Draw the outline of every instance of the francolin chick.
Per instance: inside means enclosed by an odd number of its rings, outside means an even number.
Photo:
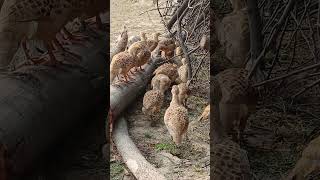
[[[135,65],[135,63],[133,57],[127,52],[121,52],[115,55],[114,55],[110,64],[110,82],[113,82],[114,78],[115,80],[116,75],[120,81],[119,74],[122,74],[127,82],[129,77],[128,73],[132,67],[133,68]]]
[[[128,35],[126,25],[125,27],[124,25],[123,30],[117,39],[116,44],[117,44],[116,47],[119,48],[115,51],[120,52],[121,52],[125,51],[128,43]]]
[[[175,56],[177,56],[178,60],[180,60],[181,61],[183,57],[183,52],[181,47],[179,46],[177,46],[175,50]]]
[[[159,50],[163,52],[166,59],[168,60],[172,57],[174,56],[174,52],[176,47],[175,41],[174,40],[170,38],[168,38],[161,40],[158,44]]]
[[[164,117],[164,122],[173,140],[177,145],[181,144],[184,135],[185,137],[187,132],[189,122],[188,119],[188,112],[186,108],[181,104],[180,105],[178,97],[179,93],[179,89],[178,86],[174,85],[171,91],[172,95],[172,99],[170,105],[166,111]]]
[[[154,52],[152,51],[158,46],[159,38],[158,38],[160,34],[161,33],[153,33],[153,39],[147,40],[146,41],[148,49],[149,47],[150,52]]]
[[[140,36],[130,36],[130,38],[128,40],[127,48],[128,48],[134,43],[142,40]]]
[[[294,168],[290,173],[286,180],[303,180],[307,179],[307,176],[313,173],[319,173],[320,171],[320,136],[318,136],[318,137],[311,141],[307,147],[303,150],[302,155],[302,156],[296,164]]]
[[[160,81],[156,82],[153,89],[149,91],[146,92],[143,99],[143,104],[142,111],[144,114],[149,116],[152,120],[152,124],[155,123],[154,120],[154,116],[160,112],[163,104],[164,99],[164,95],[162,91],[161,93],[160,86],[159,82]]]
[[[149,49],[146,44],[146,40],[145,33],[142,32],[141,35],[142,41],[139,41],[134,43],[129,47],[128,52],[132,55],[135,60],[135,66],[137,71],[138,66],[142,72],[143,71],[142,66],[147,63],[148,63],[151,57],[151,53]]]
[[[159,88],[162,93],[163,93],[170,88],[171,82],[170,78],[166,75],[162,74],[158,74],[156,75],[152,78],[151,85],[152,89],[154,89],[157,84],[159,84]]]
[[[243,68],[246,64],[247,55],[250,50],[250,34],[249,27],[248,12],[244,9],[245,5],[245,1],[241,0],[230,0],[233,8],[233,12],[227,15],[221,20],[216,20],[215,22],[217,30],[217,36],[221,45],[225,48],[225,55],[232,63],[233,67]]]
[[[206,106],[203,112],[199,118],[198,117],[198,121],[202,120],[203,119],[210,119],[209,115],[210,117],[210,104]]]
[[[178,76],[177,65],[175,64],[170,63],[166,63],[162,65],[157,68],[153,73],[155,75],[159,74],[163,74],[168,76],[170,78],[171,82],[174,82],[177,78],[179,75]]]
[[[186,108],[187,103],[187,99],[189,95],[189,91],[188,87],[186,83],[181,83],[178,85],[179,91],[179,96],[178,94],[179,103],[185,106]]]
[[[181,82],[186,83],[187,83],[188,79],[188,65],[186,63],[186,59],[184,58],[181,59],[182,65],[183,66],[180,66],[178,70],[179,78],[181,81]]]
[[[246,151],[240,148],[240,146],[234,142],[226,138],[219,143],[213,144],[213,146],[210,155],[211,168],[210,177],[211,178],[215,180],[233,179],[242,180],[247,180],[251,179],[250,166]]]
[[[234,139],[240,139],[243,131],[244,131],[249,114],[255,110],[256,102],[256,98],[255,93],[253,89],[250,85],[248,81],[247,76],[248,72],[244,69],[236,68],[232,68],[221,72],[214,77],[210,79],[211,87],[210,97],[212,102],[214,106],[215,111],[214,116],[215,116],[214,120],[217,125],[215,127],[218,129],[213,133],[221,133],[214,136],[218,136],[232,132]],[[234,129],[238,132],[238,137],[235,136]]]
[[[200,43],[200,48],[204,50],[209,51],[210,47],[210,40],[209,36],[205,35],[204,35],[201,40]]]

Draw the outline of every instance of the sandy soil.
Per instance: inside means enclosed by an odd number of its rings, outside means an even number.
[[[138,15],[147,10],[155,8],[153,4],[152,5],[152,0],[139,0],[135,2],[134,0],[118,0],[111,2],[111,8],[110,15],[111,19],[110,30],[110,36],[111,48],[114,44],[124,25],[128,28],[128,33],[129,37],[133,35],[138,35],[142,31],[146,32],[149,38],[152,32],[160,32],[160,33],[164,32],[164,29],[157,11],[151,11],[142,15]]]
[[[147,160],[160,170],[168,179],[177,180],[191,180],[196,179],[202,180],[209,179],[210,160],[209,141],[209,130],[210,126],[208,120],[204,120],[199,122],[196,121],[199,115],[201,115],[203,108],[208,104],[206,99],[194,94],[190,97],[188,101],[189,119],[188,140],[183,142],[179,147],[174,145],[164,124],[163,119],[164,112],[169,105],[171,99],[170,90],[166,94],[166,99],[162,111],[159,115],[155,126],[151,126],[151,121],[141,111],[143,97],[140,97],[135,104],[131,106],[125,116],[129,123],[129,132],[131,137]],[[164,32],[164,28],[161,22],[161,20],[157,11],[152,11],[147,14],[139,15],[140,13],[149,9],[155,8],[152,4],[152,0],[149,0],[133,2],[129,0],[121,0],[117,1],[113,1],[111,5],[111,45],[113,45],[124,24],[129,28],[128,36],[137,35],[142,31],[146,32],[150,35],[153,31]],[[127,171],[118,154],[113,149],[111,157],[111,179],[115,180],[133,177]]]

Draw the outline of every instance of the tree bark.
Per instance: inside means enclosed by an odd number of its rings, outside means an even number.
[[[0,144],[4,145],[8,154],[6,165],[10,170],[9,175],[20,179],[30,172],[43,159],[47,152],[59,142],[75,127],[85,122],[86,118],[94,108],[102,103],[106,103],[106,87],[107,78],[105,73],[107,66],[106,60],[107,56],[107,45],[108,39],[101,32],[98,39],[90,40],[90,47],[68,46],[69,50],[83,57],[80,64],[76,65],[62,65],[58,67],[36,66],[25,66],[13,72],[0,75]]]
[[[111,85],[110,86],[110,108],[112,111],[113,118],[116,120],[119,115],[131,104],[136,100],[139,95],[144,92],[147,85],[150,81],[152,77],[152,74],[156,67],[155,62],[159,62],[159,58],[154,58],[151,63],[146,65],[143,67],[145,71],[141,73],[136,73],[138,74],[133,77],[135,78],[134,82],[118,87]]]
[[[114,142],[118,150],[122,157],[124,162],[136,178],[140,180],[148,180],[150,179],[163,180],[166,178],[162,175],[149,163],[146,160],[142,155],[129,136],[126,121],[121,115],[130,104],[134,103],[137,98],[144,92],[147,85],[151,81],[152,74],[156,67],[155,62],[159,62],[160,58],[154,58],[151,63],[144,66],[144,72],[136,75],[133,83],[126,85],[124,85],[119,88],[112,85],[110,87],[110,108],[112,111],[112,118],[117,122],[114,122],[115,126],[114,125],[113,136]],[[109,133],[107,128],[106,130],[107,138]],[[106,126],[109,127],[109,125]]]
[[[156,168],[147,161],[141,154],[139,150],[135,145],[129,136],[128,131],[127,124],[126,120],[122,117],[120,117],[115,127],[116,127],[114,133],[114,141],[117,147],[117,149],[121,155],[123,159],[123,160],[127,166],[133,174],[138,180],[163,180],[167,179],[163,175],[158,172]]]

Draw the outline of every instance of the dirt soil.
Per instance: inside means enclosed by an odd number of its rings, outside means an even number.
[[[129,134],[143,155],[152,164],[169,179],[176,180],[205,180],[209,179],[210,161],[209,131],[210,127],[208,120],[197,121],[198,117],[202,112],[208,102],[204,95],[192,94],[188,100],[189,121],[188,136],[188,140],[183,142],[180,146],[175,146],[172,141],[166,128],[163,121],[163,117],[166,109],[169,105],[171,99],[170,88],[166,93],[166,99],[161,112],[157,118],[155,125],[151,125],[151,121],[141,112],[143,96],[136,100],[138,101],[130,107],[125,116],[129,123]],[[156,31],[161,33],[165,32],[161,20],[157,11],[151,11],[147,14],[139,15],[141,12],[155,8],[151,0],[140,1],[134,2],[130,0],[121,0],[117,1],[112,1],[111,8],[111,45],[113,45],[122,29],[124,24],[128,27],[129,38],[132,35],[138,35],[142,31],[147,32],[149,36]],[[110,172],[112,180],[134,179],[123,163],[120,156],[117,154],[116,150],[112,150],[111,159],[111,167]]]

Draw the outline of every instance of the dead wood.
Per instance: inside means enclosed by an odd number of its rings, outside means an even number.
[[[147,161],[141,154],[141,153],[134,143],[131,139],[128,133],[128,129],[126,120],[122,117],[120,117],[117,122],[113,133],[114,139],[114,141],[117,147],[117,149],[121,155],[123,159],[123,160],[127,166],[133,174],[138,180],[163,180],[167,179],[163,175],[158,172],[156,168]]]

